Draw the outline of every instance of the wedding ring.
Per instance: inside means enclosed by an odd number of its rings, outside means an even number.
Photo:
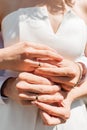
[[[40,61],[38,65],[40,68],[41,66]]]
[[[38,95],[36,95],[36,100],[38,100]]]

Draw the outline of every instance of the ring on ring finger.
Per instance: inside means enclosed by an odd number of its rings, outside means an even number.
[[[38,66],[41,67],[41,63],[39,62]]]
[[[38,95],[36,95],[36,100],[38,100]]]

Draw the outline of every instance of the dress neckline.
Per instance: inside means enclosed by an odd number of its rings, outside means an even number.
[[[64,14],[61,22],[57,30],[56,31],[55,33],[53,29],[53,28],[49,19],[49,16],[46,6],[33,6],[35,7],[31,7],[25,8],[27,7],[23,8],[20,8],[6,15],[2,20],[1,24],[3,24],[5,20],[9,17],[11,17],[9,16],[15,13],[19,13],[23,10],[24,11],[32,9],[36,9],[41,11],[43,15],[47,17],[49,25],[50,25],[51,31],[54,33],[52,34],[56,34],[61,27],[67,14],[69,13],[67,12],[71,12],[71,11],[70,7]]]

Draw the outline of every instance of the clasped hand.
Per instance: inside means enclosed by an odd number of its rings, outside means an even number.
[[[40,110],[41,116],[43,120],[44,123],[48,125],[52,125],[59,124],[64,122],[69,118],[70,112],[70,104],[71,104],[70,100],[66,99],[67,92],[62,93],[61,88],[61,87],[65,90],[66,90],[70,91],[75,85],[78,80],[80,72],[78,67],[77,64],[72,61],[63,59],[60,55],[59,55],[52,49],[44,45],[38,45],[27,43],[19,43],[11,47],[5,48],[4,54],[3,67],[1,64],[0,68],[5,67],[2,69],[8,69],[18,71],[27,71],[25,72],[21,72],[15,80],[15,78],[11,78],[7,80],[7,84],[4,90],[4,94],[16,102],[21,104],[24,105],[28,105],[32,103],[32,104],[37,106]],[[38,100],[36,100],[36,95],[38,95]],[[10,54],[9,52],[8,54],[9,50],[10,48]],[[55,84],[60,84],[60,87],[59,85]],[[11,83],[11,88],[10,86]]]
[[[5,95],[7,96],[14,101],[19,104],[24,105],[36,105],[40,110],[41,116],[43,120],[44,124],[49,125],[54,125],[59,124],[64,122],[69,118],[70,112],[70,104],[67,102],[65,105],[64,100],[65,95],[61,92],[61,87],[57,85],[52,84],[52,82],[45,78],[40,76],[35,75],[30,73],[24,72],[23,72],[19,74],[19,75],[16,79],[14,78],[9,79],[9,82],[7,82],[7,86],[6,88]],[[38,95],[38,100],[36,100],[36,95]],[[11,88],[10,86],[11,83]]]

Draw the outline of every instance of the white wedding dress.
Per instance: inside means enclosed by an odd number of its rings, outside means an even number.
[[[21,41],[28,41],[32,43],[37,43],[37,47],[39,42],[40,43],[45,44],[57,50],[59,54],[63,55],[65,58],[69,58],[70,59],[75,60],[81,56],[81,54],[82,56],[84,51],[86,40],[86,34],[85,25],[83,21],[72,11],[70,10],[65,14],[62,22],[57,32],[55,33],[54,33],[48,18],[48,14],[46,8],[44,7],[34,7],[30,8],[22,8],[8,15],[3,19],[2,24],[2,30],[4,42],[4,46],[6,47]],[[51,127],[47,126],[44,125],[36,107],[32,106],[27,106],[27,107],[19,105],[9,99],[8,103],[6,104],[0,104],[0,130],[87,130],[87,115],[85,106],[82,100],[78,100],[73,103],[71,109],[71,114],[70,118],[66,123]],[[13,76],[17,75],[17,73],[10,71],[6,71],[4,76]]]

